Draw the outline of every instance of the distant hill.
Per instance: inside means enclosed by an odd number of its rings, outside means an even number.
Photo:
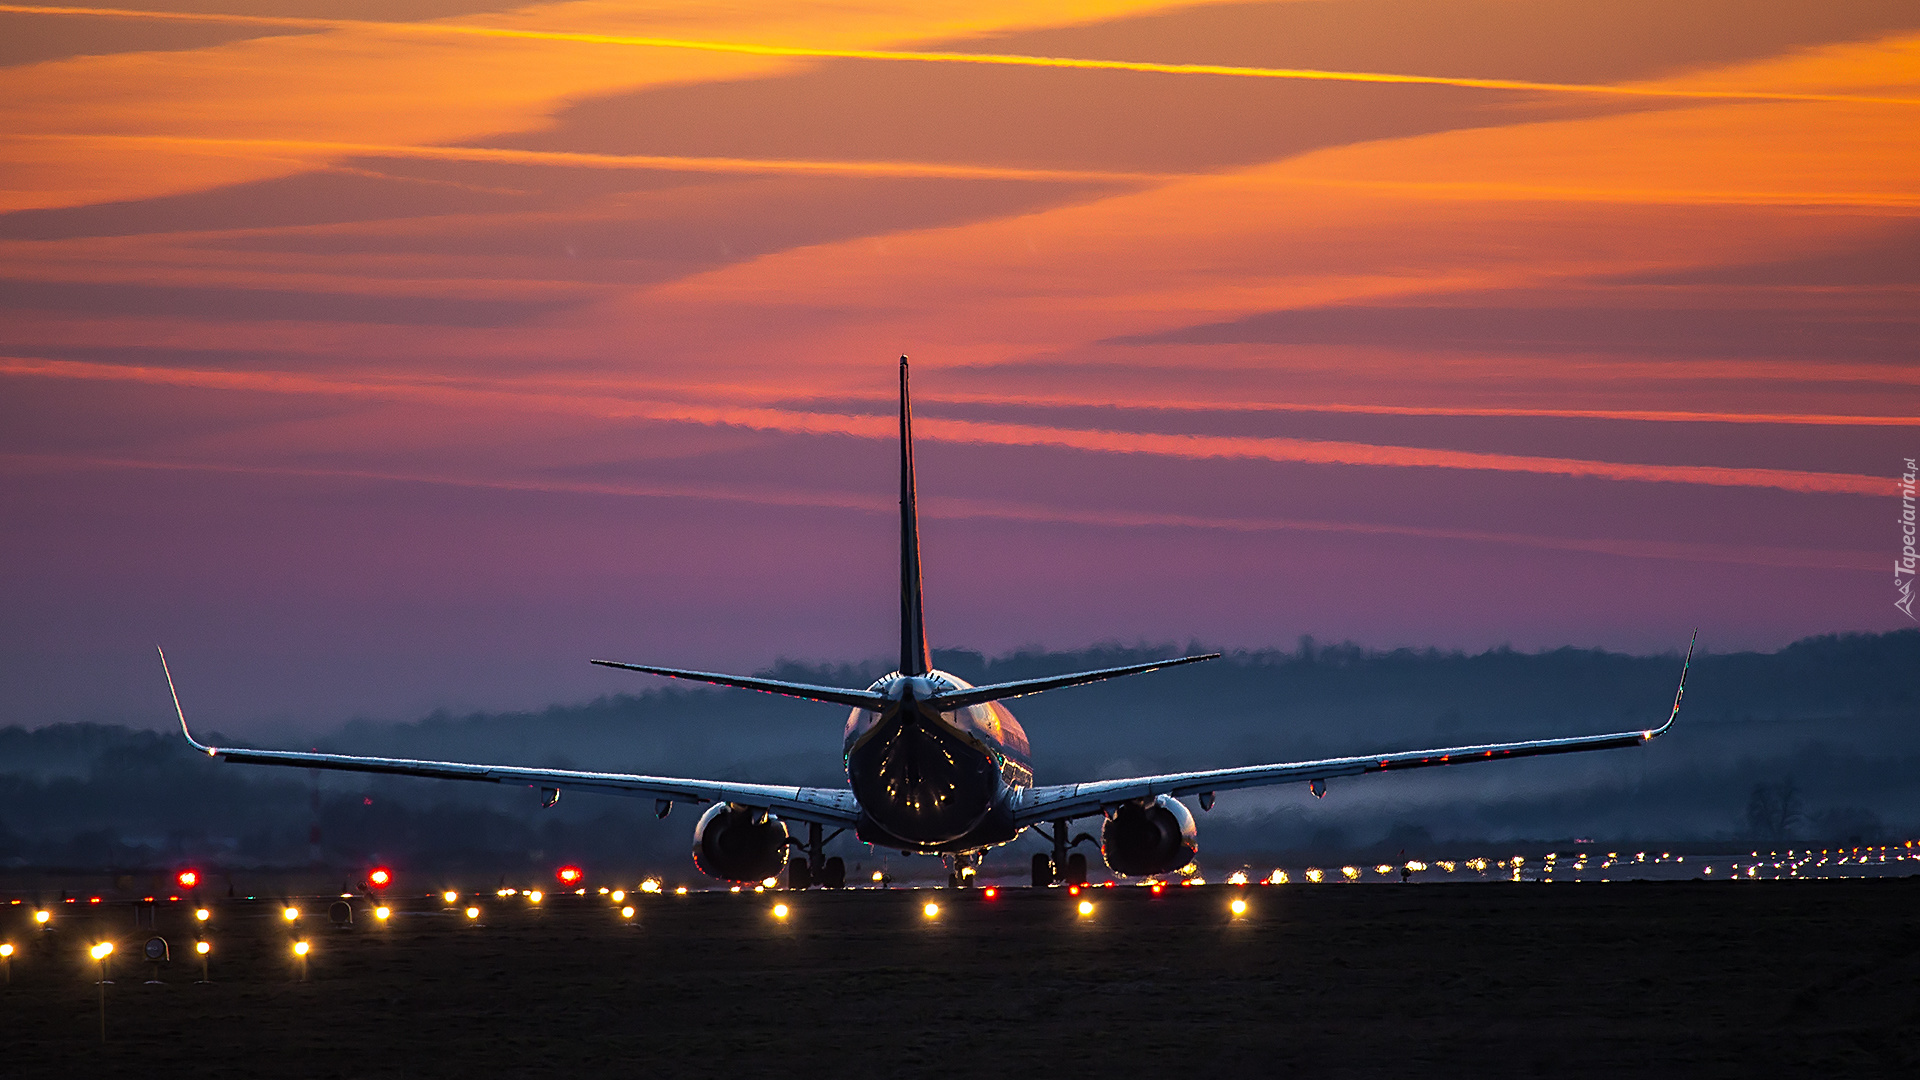
[[[1229,793],[1200,821],[1204,863],[1267,854],[1473,844],[1580,836],[1621,843],[1787,840],[1838,842],[1920,832],[1920,631],[1808,638],[1773,654],[1697,655],[1681,720],[1673,734],[1643,749],[1335,782],[1324,801],[1295,788]],[[506,872],[571,859],[685,875],[691,808],[656,822],[650,801],[573,794],[544,812],[534,791],[473,784],[222,765],[192,752],[178,737],[102,724],[0,729],[0,867],[142,868],[191,859],[212,865],[351,865],[371,859]],[[1033,742],[1040,782],[1637,728],[1660,722],[1671,700],[1680,656],[1637,657],[1599,651],[1380,652],[1304,640],[1294,650],[1237,653],[1211,663],[1012,701]],[[841,709],[763,695],[669,686],[536,712],[429,716],[411,723],[348,722],[320,742],[323,750],[839,785]],[[989,656],[941,651],[937,664],[977,683],[1134,662],[1185,651],[1171,645]],[[774,674],[803,681],[862,685],[884,671],[874,663],[834,667],[782,664]]]

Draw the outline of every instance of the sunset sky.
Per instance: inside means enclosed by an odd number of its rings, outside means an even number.
[[[190,707],[211,727],[265,734],[448,708],[532,707],[658,684],[586,665],[589,656],[713,669],[884,657],[895,647],[894,363],[913,356],[930,635],[937,646],[999,651],[1111,641],[1291,648],[1302,633],[1374,647],[1680,649],[1695,626],[1709,650],[1771,649],[1808,634],[1913,626],[1893,605],[1901,460],[1920,454],[1920,6],[1909,0],[1312,0],[1251,4],[1008,2],[471,3],[460,0],[154,0],[141,10],[0,5],[0,723],[167,720],[154,643],[166,645]]]

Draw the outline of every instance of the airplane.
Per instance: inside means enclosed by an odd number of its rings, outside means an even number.
[[[1304,781],[1313,796],[1324,797],[1328,780],[1372,773],[1639,746],[1668,732],[1678,716],[1694,644],[1690,641],[1671,711],[1660,726],[1627,732],[1289,762],[1057,785],[1035,785],[1027,733],[1002,702],[1023,696],[1216,659],[1211,653],[1076,673],[976,686],[934,667],[924,625],[908,363],[900,361],[900,656],[898,668],[861,690],[607,660],[590,661],[601,666],[809,700],[851,708],[843,733],[846,788],[797,787],[631,774],[209,746],[193,739],[162,649],[161,660],[184,736],[196,749],[225,762],[480,781],[538,787],[548,808],[567,790],[654,798],[656,816],[665,818],[675,803],[710,804],[695,824],[692,856],[699,871],[727,882],[761,882],[787,870],[789,888],[845,887],[845,861],[823,848],[847,829],[872,847],[945,858],[951,887],[970,886],[983,855],[1033,829],[1052,849],[1032,856],[1033,885],[1086,884],[1087,858],[1068,849],[1093,838],[1085,832],[1069,840],[1070,823],[1101,816],[1099,850],[1112,873],[1130,878],[1192,871],[1198,854],[1197,822],[1181,799],[1193,796],[1205,812],[1221,791]],[[806,825],[806,839],[793,837],[788,821]]]

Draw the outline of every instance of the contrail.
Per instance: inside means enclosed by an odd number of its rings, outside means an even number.
[[[851,161],[617,154],[483,147],[390,144],[294,139],[198,137],[193,136],[60,133],[3,135],[1,141],[100,141],[215,149],[246,149],[270,152],[660,171],[786,174],[1070,182],[1154,182],[1195,178],[1200,174],[1028,168],[879,160]]]
[[[1895,490],[1891,478],[1845,473],[1744,467],[1638,463],[1283,437],[1159,434],[928,417],[922,424],[926,438],[953,443],[1060,448],[1090,452],[1143,454],[1193,460],[1246,459],[1287,463],[1528,473],[1572,478],[1786,490],[1797,493],[1883,496]],[[0,375],[11,375],[412,401],[435,406],[489,406],[523,412],[727,426],[789,434],[885,438],[891,430],[884,416],[640,400],[504,385],[462,386],[378,377],[343,377],[291,372],[199,370],[22,357],[0,357]]]
[[[404,35],[462,36],[685,50],[798,59],[846,59],[891,62],[945,63],[1247,78],[1462,87],[1476,89],[1649,98],[1766,102],[1836,102],[1920,106],[1920,98],[1791,92],[1691,89],[1288,68],[1208,64],[1183,64],[972,52],[827,48],[499,27],[437,22],[408,22],[81,7],[0,4],[0,13],[101,17],[213,23],[286,29],[372,31]]]
[[[1440,527],[1316,519],[1221,517],[1174,513],[1086,510],[996,501],[933,497],[921,504],[922,517],[953,520],[985,519],[1116,528],[1170,528],[1249,533],[1300,532],[1396,536],[1510,545],[1646,559],[1877,572],[1877,556],[1862,552],[1671,541],[1570,537]],[[895,513],[892,502],[859,494],[747,486],[507,478],[412,471],[290,466],[242,463],[0,452],[0,468],[137,470],[358,480],[506,491],[634,498],[694,499],[771,506],[818,508],[877,514]]]

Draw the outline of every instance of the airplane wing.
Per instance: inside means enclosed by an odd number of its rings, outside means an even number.
[[[452,779],[654,798],[693,803],[732,802],[765,809],[779,817],[834,826],[854,825],[860,810],[851,790],[739,783],[626,774],[332,754],[215,747],[201,743],[191,736],[162,650],[161,657],[183,733],[189,743],[207,755],[228,762]]]
[[[1089,816],[1124,802],[1166,794],[1176,796],[1201,795],[1206,803],[1217,791],[1304,781],[1314,784],[1315,794],[1323,793],[1325,779],[1389,771],[1638,746],[1668,732],[1678,716],[1693,645],[1691,640],[1672,708],[1664,723],[1657,728],[1590,736],[1490,744],[1179,773],[1068,785],[1038,786],[1024,789],[1014,809],[1016,827]]]

